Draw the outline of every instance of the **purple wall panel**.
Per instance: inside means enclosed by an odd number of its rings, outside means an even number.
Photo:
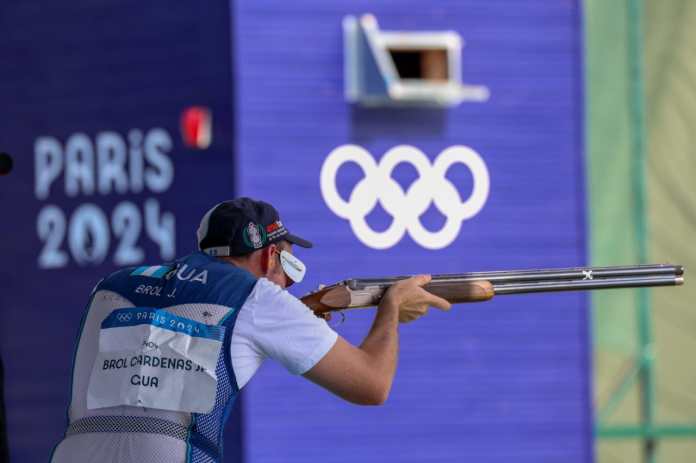
[[[585,261],[585,237],[582,159],[582,93],[580,14],[578,2],[482,1],[302,2],[246,1],[233,2],[238,180],[239,192],[275,203],[289,228],[316,241],[315,249],[299,252],[309,265],[308,281],[293,290],[299,295],[316,285],[349,277],[428,272],[447,272],[578,265]],[[486,304],[456,306],[450,313],[433,312],[418,322],[402,327],[400,364],[391,397],[383,408],[362,408],[346,404],[300,378],[292,377],[276,365],[266,364],[245,391],[246,453],[248,462],[459,461],[498,462],[591,461],[591,416],[586,300],[583,294],[502,297]],[[464,223],[455,241],[441,250],[425,250],[407,234],[394,247],[379,251],[358,241],[348,222],[333,213],[323,199],[319,184],[320,168],[332,150],[347,143],[363,146],[377,161],[394,145],[414,145],[432,160],[450,145],[469,145],[481,155],[490,173],[490,194],[481,212]],[[488,86],[492,97],[487,103],[467,103],[452,109],[358,109],[343,102],[342,17],[367,12],[375,14],[384,30],[456,30],[466,43],[463,53],[463,80]],[[348,321],[337,330],[354,343],[360,342],[370,325],[372,313],[348,312]],[[347,165],[338,172],[338,190],[346,199],[362,175],[356,165]],[[471,173],[457,165],[447,175],[465,198],[472,187]],[[433,206],[420,218],[428,230],[439,230],[446,218]],[[375,230],[386,230],[392,218],[378,207],[366,219]],[[403,185],[409,185],[419,175],[405,163],[393,175]]]

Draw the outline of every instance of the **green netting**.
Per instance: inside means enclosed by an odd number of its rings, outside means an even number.
[[[618,1],[590,0],[585,3],[587,108],[586,115],[590,240],[590,257],[593,265],[616,265],[637,263],[639,259],[639,242],[635,218],[635,195],[632,174],[632,127],[629,48],[628,18],[627,3]],[[635,309],[637,302],[637,292],[628,291],[593,292],[593,325],[594,343],[598,349],[628,354],[636,349]]]
[[[696,2],[691,0],[629,0],[621,1],[585,0],[586,33],[587,131],[588,182],[590,211],[591,262],[595,265],[637,262],[643,257],[652,262],[682,263],[688,268],[696,269],[696,247],[690,243],[696,234],[696,28]],[[680,424],[696,424],[696,375],[691,354],[696,347],[696,285],[687,270],[687,283],[684,287],[652,290],[646,303],[652,307],[651,325],[654,335],[656,389],[645,396],[655,408],[655,426],[668,425],[674,430]],[[636,315],[641,302],[639,291],[597,293],[593,295],[596,400],[601,406],[612,394],[612,389],[630,369],[630,364],[638,351],[639,329]],[[659,440],[656,462],[689,462],[696,453],[696,439]],[[609,441],[597,446],[598,462],[633,461],[642,453],[640,441]],[[611,416],[609,423],[641,424],[639,388],[634,385]],[[642,17],[643,36],[631,37],[631,31],[640,31],[637,22]],[[646,163],[635,163],[644,155]],[[631,65],[642,62],[644,66],[640,68]]]
[[[696,422],[696,371],[691,353],[696,351],[696,274],[688,270],[696,270],[696,167],[696,2],[689,0],[662,0],[658,1],[646,1],[645,21],[646,103],[648,119],[648,150],[647,189],[651,204],[649,218],[651,259],[658,261],[670,261],[685,264],[687,271],[687,285],[675,290],[657,290],[653,292],[654,321],[657,356],[657,421],[684,422]],[[696,445],[691,445],[692,456],[696,454]]]

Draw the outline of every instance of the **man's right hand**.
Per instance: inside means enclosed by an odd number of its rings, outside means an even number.
[[[443,310],[449,310],[452,305],[448,301],[432,294],[422,288],[431,281],[431,275],[418,275],[398,282],[391,286],[386,292],[380,304],[380,308],[384,304],[395,305],[399,307],[399,322],[406,323],[417,319],[426,314],[430,306]]]

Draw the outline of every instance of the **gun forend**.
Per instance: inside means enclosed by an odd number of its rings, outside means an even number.
[[[378,305],[388,286],[381,285],[365,286],[355,289],[345,282],[326,287],[302,297],[301,300],[318,315],[333,311],[351,308],[365,308]],[[424,289],[453,303],[486,301],[494,297],[494,288],[491,282],[484,280],[480,281],[470,281],[453,284],[449,282],[433,282],[425,285]]]

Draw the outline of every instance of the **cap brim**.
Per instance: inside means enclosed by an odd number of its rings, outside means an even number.
[[[305,248],[312,248],[313,244],[310,242],[299,237],[295,235],[289,233],[285,235],[281,238],[291,243],[299,246]]]

